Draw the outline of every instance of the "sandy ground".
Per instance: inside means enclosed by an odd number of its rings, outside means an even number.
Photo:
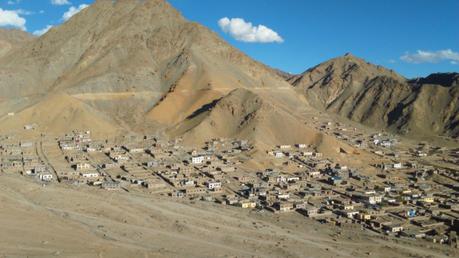
[[[111,192],[85,187],[77,188],[54,184],[45,187],[31,180],[18,176],[0,174],[0,257],[443,257],[452,250],[442,247],[402,240],[384,240],[370,232],[343,230],[311,221],[296,213],[277,215],[266,212],[249,211],[210,203],[183,201],[177,201],[164,197],[122,192]],[[451,257],[458,253],[449,253]]]

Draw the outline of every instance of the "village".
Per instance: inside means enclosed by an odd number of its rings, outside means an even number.
[[[338,123],[316,123],[318,128],[328,134],[332,134],[357,148],[365,150],[381,157],[381,163],[371,164],[377,174],[339,164],[307,144],[283,145],[275,146],[264,154],[268,161],[263,169],[254,169],[245,165],[250,160],[254,148],[249,141],[234,139],[213,139],[200,148],[189,148],[182,144],[181,139],[165,140],[157,136],[131,135],[113,139],[93,140],[90,131],[74,131],[56,138],[43,136],[33,140],[22,140],[12,135],[0,136],[1,173],[18,174],[35,180],[44,186],[55,183],[99,188],[103,191],[145,192],[180,199],[198,200],[281,214],[292,212],[297,212],[312,220],[333,225],[337,227],[372,231],[379,234],[414,239],[458,247],[459,217],[459,171],[453,168],[459,164],[459,149],[442,148],[422,143],[409,147],[401,147],[396,137],[386,133],[367,135],[352,129],[347,129]],[[436,161],[451,165],[436,166]]]

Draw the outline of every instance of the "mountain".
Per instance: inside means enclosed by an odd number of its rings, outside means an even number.
[[[312,141],[318,137],[318,133],[305,126],[302,119],[290,113],[290,109],[284,109],[277,106],[268,100],[248,89],[239,88],[232,91],[223,97],[196,111],[187,118],[185,123],[182,123],[173,129],[175,135],[190,135],[189,139],[202,139],[205,134],[212,133],[211,137],[236,137],[244,139],[251,138],[268,146],[272,146],[282,142],[301,142],[312,144]],[[284,134],[285,126],[290,126],[289,134]]]
[[[84,10],[63,25],[53,29],[17,52],[13,58],[0,59],[0,96],[4,96],[3,112],[19,112],[24,108],[50,99],[49,95],[59,95],[76,99],[105,114],[124,126],[135,128],[143,123],[147,113],[151,113],[152,120],[167,124],[177,122],[188,113],[214,99],[237,87],[253,87],[274,89],[289,86],[276,76],[269,73],[263,65],[252,60],[220,39],[211,31],[195,23],[187,22],[177,11],[164,1],[160,0],[139,1],[121,0],[98,0],[90,7]],[[155,115],[154,109],[178,100],[169,112],[167,121]]]
[[[288,73],[276,68],[271,68],[273,73],[277,74],[277,75],[286,80],[289,80],[292,76],[296,76],[290,73]]]
[[[372,65],[364,60],[356,57],[351,54],[346,54],[345,56],[332,59],[316,66],[299,75],[289,78],[289,82],[298,88],[302,88],[311,96],[310,100],[314,102],[315,105],[319,105],[328,108],[338,101],[340,97],[352,95],[351,90],[355,94],[361,92],[364,86],[378,77],[382,77],[396,81],[402,82],[406,80],[396,73],[379,66]]]
[[[443,135],[455,137],[459,137],[459,97],[458,74],[453,73],[447,74],[434,74],[425,78],[420,78],[413,80],[408,80],[391,70],[367,62],[350,54],[330,60],[312,68],[300,75],[293,76],[287,80],[300,92],[305,95],[309,102],[317,108],[331,112],[378,129],[392,129],[399,132],[406,133],[410,132],[411,136],[420,136]]]
[[[22,31],[23,30],[11,29],[4,29],[0,28],[0,58],[6,55],[10,52],[14,50],[19,48],[28,42],[34,39],[34,37],[26,32]]]
[[[424,84],[439,85],[446,87],[450,87],[455,86],[459,84],[459,73],[435,73],[423,78],[418,78],[411,80],[410,81],[411,84],[422,85]]]
[[[317,109],[327,110],[378,128],[394,128],[398,130],[415,130],[419,132],[457,135],[457,87],[453,84],[449,87],[430,86],[420,79],[411,82],[392,71],[373,65],[349,54],[321,64],[297,76],[288,75],[253,60],[221,39],[212,31],[196,23],[187,21],[164,0],[128,1],[97,0],[61,26],[55,27],[39,38],[26,40],[0,59],[0,132],[20,131],[27,124],[36,124],[36,132],[60,134],[77,129],[110,134],[118,134],[132,131],[142,133],[163,133],[174,137],[183,136],[190,142],[200,142],[217,137],[238,137],[252,140],[261,147],[300,142],[312,143],[320,148],[327,144],[340,147],[333,139],[305,125],[305,113],[314,113]],[[438,102],[433,110],[428,108],[431,101]],[[417,117],[422,117],[426,122],[419,122]],[[443,85],[449,81],[442,79]],[[291,86],[286,79],[296,87]]]
[[[258,146],[270,148],[275,144],[291,144],[299,142],[315,143],[320,149],[324,143],[333,142],[332,138],[307,127],[301,114],[309,106],[303,97],[297,94],[294,88],[270,68],[253,60],[218,37],[215,33],[200,25],[186,20],[164,0],[133,1],[129,0],[97,0],[94,4],[74,16],[66,23],[53,29],[14,52],[14,58],[0,58],[0,132],[20,131],[25,124],[37,124],[36,132],[61,134],[74,129],[88,129],[106,134],[117,134],[129,131],[142,132],[162,132],[173,137],[183,136],[187,142],[200,142],[217,137],[239,137],[251,140]],[[335,142],[330,150],[337,153],[335,146],[350,147]],[[289,128],[290,134],[285,134],[285,128]],[[6,115],[15,112],[14,116]]]

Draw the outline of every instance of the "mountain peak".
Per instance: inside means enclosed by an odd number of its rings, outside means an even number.
[[[307,70],[302,75],[294,76],[289,80],[294,86],[299,85],[301,80],[308,78],[308,80],[316,81],[324,79],[334,79],[339,80],[353,77],[352,78],[353,80],[362,82],[373,79],[378,76],[382,76],[391,77],[397,80],[403,81],[407,80],[404,77],[391,70],[378,65],[373,64],[365,60],[350,53],[346,53],[344,56],[340,56],[329,60]],[[311,81],[304,83],[307,84],[311,84]]]
[[[158,4],[166,4],[168,3],[164,0],[96,0],[93,5],[105,4],[109,4],[113,6],[126,4],[131,5],[139,5]]]
[[[344,54],[344,57],[351,58],[355,58],[357,57],[350,52],[348,52]]]
[[[111,10],[116,10],[115,14],[120,15],[118,18],[122,18],[127,16],[121,16],[120,14],[127,12],[127,11],[134,12],[137,14],[142,14],[151,16],[153,15],[158,16],[162,16],[166,15],[169,16],[173,16],[182,18],[179,12],[174,8],[165,0],[96,0],[96,2],[87,9],[94,9],[105,10],[107,13]]]
[[[344,62],[355,63],[359,65],[365,66],[370,65],[376,66],[378,65],[374,65],[364,59],[353,54],[349,52],[341,56],[339,56],[328,61],[329,62]]]

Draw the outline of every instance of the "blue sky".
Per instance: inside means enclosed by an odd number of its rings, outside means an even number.
[[[436,1],[432,0],[376,0],[372,1],[362,0],[318,0],[314,1],[298,0],[233,0],[229,1],[207,0],[170,0],[171,4],[179,10],[187,19],[201,23],[216,32],[233,45],[259,61],[288,72],[297,73],[326,60],[350,52],[371,62],[391,68],[407,77],[423,76],[435,72],[459,71],[459,24],[457,15],[459,11],[459,1],[455,0]],[[64,21],[63,15],[67,12],[67,18],[93,0],[0,0],[0,26],[12,27],[8,23],[17,23],[31,33],[39,33],[49,25],[56,26]],[[26,22],[21,25],[21,20],[11,19],[12,11]]]

